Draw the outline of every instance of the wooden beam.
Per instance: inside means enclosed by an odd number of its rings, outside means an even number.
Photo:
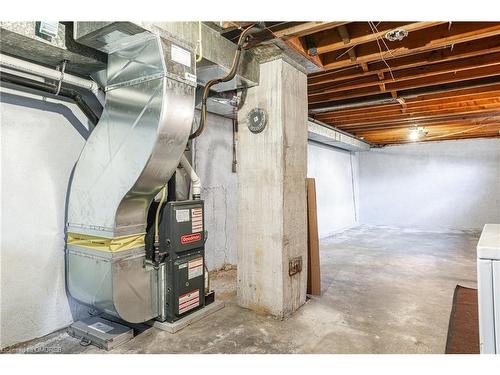
[[[344,44],[344,46],[349,44],[350,42],[350,37],[347,29],[345,25],[341,25],[337,27],[337,31],[339,34]]]
[[[406,99],[405,100],[407,104],[413,107],[418,107],[436,104],[444,104],[466,102],[472,100],[489,99],[495,99],[500,97],[500,84],[483,87],[458,90],[434,94],[424,95],[412,98]],[[330,112],[320,113],[317,116],[325,115],[327,113],[343,115],[352,115],[382,112],[382,113],[388,109],[397,107],[397,104],[387,104],[369,105],[357,108],[343,109]]]
[[[348,118],[330,117],[317,117],[318,120],[334,123],[337,126],[355,127],[376,124],[387,124],[400,121],[413,121],[428,118],[442,116],[447,116],[456,114],[461,115],[465,115],[475,113],[481,113],[485,111],[492,111],[496,110],[500,112],[500,102],[485,102],[474,104],[463,103],[454,107],[449,107],[443,106],[415,111],[405,107],[406,111],[401,113],[400,107],[393,112],[388,112],[387,115],[380,114],[369,117]]]
[[[307,53],[302,43],[298,37],[294,37],[294,38],[287,39],[283,41],[286,44],[291,48],[310,61],[316,65],[321,68],[323,68],[323,65],[320,57],[316,55],[317,56],[312,56]]]
[[[388,23],[390,28],[381,27],[381,31],[377,32],[373,32],[357,37],[350,38],[348,44],[343,41],[338,42],[320,41],[317,42],[317,48],[318,54],[322,54],[355,46],[361,44],[373,42],[380,38],[384,38],[384,35],[389,31],[395,28],[392,23]],[[412,32],[440,25],[448,22],[417,22],[404,24],[396,28],[402,28],[409,32]]]
[[[442,84],[446,84],[477,79],[487,77],[500,76],[500,65],[494,65],[453,72],[440,73],[432,76],[413,76],[398,80],[394,82],[389,81],[385,81],[385,87],[387,92],[396,91],[407,90]],[[348,98],[368,96],[372,95],[378,91],[378,82],[375,84],[368,84],[364,83],[351,85],[347,87],[337,87],[329,90],[325,93],[315,93],[309,94],[309,104],[315,104]]]
[[[350,133],[357,137],[361,137],[369,142],[378,143],[381,141],[389,141],[392,139],[408,138],[410,129],[414,126],[407,126],[402,128],[396,129],[363,130],[359,131],[353,131]],[[499,124],[492,122],[483,122],[479,121],[472,124],[458,123],[451,125],[447,125],[433,124],[435,125],[426,124],[422,127],[430,133],[429,136],[434,135],[432,131],[437,132],[435,131],[450,133],[457,130],[469,129],[476,132],[479,130],[486,131]],[[488,135],[492,136],[493,135],[497,136],[499,135],[494,133]],[[374,139],[374,137],[378,137],[380,139]]]
[[[500,52],[500,41],[496,36],[475,41],[457,44],[453,49],[449,47],[443,47],[429,51],[424,51],[414,55],[410,55],[387,59],[387,64],[389,64],[393,72],[402,69],[422,66],[426,66],[443,62],[484,55],[493,53]],[[361,71],[357,65],[352,66],[350,69],[332,70],[311,74],[308,78],[308,85],[312,88],[324,84],[346,79],[352,79],[367,75],[374,74],[381,72],[390,72],[385,62],[380,61],[367,63],[365,62],[360,62]]]
[[[392,130],[405,129],[416,126],[438,126],[449,127],[466,125],[471,126],[476,125],[479,123],[499,123],[498,112],[493,112],[491,113],[475,114],[465,118],[458,117],[442,118],[435,118],[427,119],[416,122],[391,124],[386,126],[382,125],[376,126],[354,127],[349,127],[339,126],[331,122],[326,122],[324,123],[353,134],[357,134],[361,132],[378,131]]]
[[[241,27],[241,22],[231,21],[223,21],[219,23],[223,29],[228,29],[237,28]]]
[[[340,125],[334,122],[325,120],[320,120],[325,123],[347,132],[353,133],[369,131],[406,128],[416,126],[438,125],[447,126],[454,126],[457,124],[463,124],[472,125],[476,124],[480,121],[486,121],[499,122],[499,111],[490,111],[492,112],[477,113],[464,116],[446,116],[430,118],[425,118],[408,122],[402,122],[386,124],[374,124],[354,126]]]
[[[475,80],[442,85],[438,85],[427,87],[420,91],[414,90],[404,91],[400,93],[394,93],[393,100],[399,97],[410,98],[415,101],[422,100],[428,100],[436,98],[448,98],[459,97],[463,95],[475,94],[482,91],[486,92],[500,90],[500,76],[496,77],[483,78]],[[374,95],[366,98],[362,101],[355,99],[359,102],[358,106],[351,108],[341,106],[352,102],[351,98],[345,98],[341,100],[333,100],[329,102],[309,105],[310,110],[323,109],[330,109],[329,111],[321,112],[316,112],[316,115],[321,115],[321,113],[339,111],[364,109],[369,106],[374,105],[382,105],[390,103],[373,104],[377,100],[387,100],[387,95],[381,97],[379,92]]]
[[[500,136],[500,132],[499,112],[489,115],[481,115],[469,118],[464,120],[460,119],[434,120],[420,122],[416,125],[424,127],[426,130],[433,129],[437,129],[448,132],[453,131],[458,128],[475,130],[475,135],[479,132],[473,128],[483,128],[482,132],[488,132],[487,136]],[[402,125],[393,125],[389,127],[357,129],[356,128],[346,129],[342,129],[356,136],[361,137],[368,141],[375,143],[382,141],[389,141],[392,139],[399,140],[404,133],[403,139],[408,137],[409,129],[416,124],[404,124]],[[380,135],[380,139],[375,139],[376,135]],[[329,125],[335,126],[334,123]]]
[[[500,108],[500,92],[497,91],[495,96],[488,95],[475,97],[471,96],[456,100],[457,99],[428,102],[411,102],[405,101],[404,105],[408,114],[414,115],[419,113],[436,111],[444,109],[460,108],[464,108],[476,109],[480,106],[485,105],[492,105],[497,104]],[[384,119],[392,115],[399,114],[401,103],[375,107],[366,107],[358,112],[346,112],[342,111],[325,113],[316,116],[319,120],[327,118],[335,121],[358,122],[362,122],[365,120],[380,118]]]
[[[498,70],[498,74],[500,74],[500,52],[493,54],[458,60],[419,67],[405,69],[386,73],[382,72],[375,73],[372,75],[365,75],[356,79],[348,79],[324,84],[320,86],[316,85],[314,89],[308,86],[308,94],[312,96],[356,88],[373,86],[381,83],[389,83],[400,82],[420,78],[442,75],[448,73],[456,73],[488,66],[496,66]]]
[[[420,142],[478,138],[496,138],[500,137],[500,126],[499,122],[482,123],[479,121],[475,124],[462,124],[458,123],[452,126],[430,125],[424,125],[427,135],[421,138]],[[376,144],[389,144],[416,143],[409,139],[409,128],[404,128],[400,129],[391,129],[370,131],[356,132],[356,136],[361,137],[370,142]]]
[[[412,116],[436,114],[445,111],[467,110],[472,111],[491,107],[500,109],[500,98],[488,98],[454,103],[428,105],[416,108],[405,102],[402,102],[385,109],[385,111],[379,110],[375,111],[373,110],[363,114],[362,113],[345,115],[341,113],[336,113],[316,118],[320,120],[327,119],[342,124],[364,123],[377,120],[384,121],[396,118],[410,117]],[[403,105],[406,111],[405,114],[401,114],[400,110]]]
[[[476,23],[471,23],[474,25],[465,27],[463,26],[443,37],[434,39],[432,32],[427,35],[428,40],[423,39],[420,35],[412,36],[415,38],[410,40],[411,35],[408,37],[409,41],[404,40],[398,44],[396,48],[391,48],[390,52],[383,51],[381,53],[376,45],[371,47],[372,52],[365,52],[361,53],[358,49],[357,62],[365,62],[378,61],[389,58],[414,54],[455,44],[467,42],[474,40],[495,36],[500,34],[500,23],[488,23],[488,26],[480,26],[484,23],[478,23],[480,25],[474,26]],[[338,60],[336,56],[328,57],[326,54],[323,59],[325,69],[336,69],[350,66],[353,63],[349,60]]]
[[[423,122],[416,125],[419,127],[438,127],[442,129],[452,129],[456,127],[472,127],[476,126],[480,124],[489,125],[498,124],[498,120],[489,119],[487,118],[478,118],[472,121],[463,121],[457,120],[453,122],[448,122],[448,123],[436,121],[437,122]],[[356,135],[361,134],[365,134],[370,133],[374,134],[379,132],[387,134],[393,133],[397,133],[401,131],[407,131],[415,125],[409,124],[405,124],[407,125],[397,127],[385,128],[380,128],[352,129],[344,130]]]
[[[397,118],[387,119],[376,119],[372,121],[367,121],[355,123],[344,123],[327,118],[325,118],[319,120],[333,125],[343,130],[356,129],[363,129],[377,127],[389,128],[390,126],[397,127],[406,126],[422,122],[428,122],[432,120],[441,121],[450,121],[458,119],[464,120],[467,119],[481,117],[488,115],[498,114],[500,109],[498,105],[488,106],[482,109],[473,110],[445,110],[438,113],[413,116],[408,115],[408,116],[403,115]]]
[[[345,25],[341,25],[337,27],[337,30],[344,44],[344,45],[348,46],[351,40],[346,26]],[[348,48],[347,52],[352,62],[355,62],[357,58],[354,48],[355,48],[355,46],[351,46],[353,47]],[[315,47],[315,51],[319,54],[318,50],[317,52],[317,47]]]
[[[313,34],[318,32],[334,28],[338,26],[344,25],[349,22],[306,22],[299,25],[273,32],[277,38],[285,39],[295,37],[301,37],[307,35]]]
[[[355,51],[355,47],[351,47],[348,51],[348,54],[351,60],[351,62],[356,62],[357,60],[356,52]]]

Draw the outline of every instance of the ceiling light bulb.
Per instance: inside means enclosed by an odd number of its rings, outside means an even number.
[[[419,138],[419,130],[417,128],[414,128],[410,129],[409,137],[411,141],[417,141]]]

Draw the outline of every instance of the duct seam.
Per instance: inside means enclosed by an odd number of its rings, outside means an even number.
[[[118,83],[116,84],[108,85],[104,88],[106,92],[119,88],[123,87],[134,86],[138,84],[161,78],[168,78],[187,85],[194,87],[198,86],[197,85],[196,81],[181,78],[176,75],[166,72],[162,73],[159,73],[148,76],[141,77],[127,81]]]

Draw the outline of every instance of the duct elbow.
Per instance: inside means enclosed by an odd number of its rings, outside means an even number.
[[[185,156],[183,154],[180,160],[180,163],[182,167],[187,172],[190,177],[192,185],[192,189],[193,199],[200,199],[201,197],[201,190],[202,186],[201,184],[201,180],[194,170],[189,162]]]

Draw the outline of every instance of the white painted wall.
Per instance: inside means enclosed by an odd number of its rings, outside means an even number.
[[[205,201],[205,224],[208,231],[208,239],[205,246],[207,266],[210,270],[219,269],[227,264],[235,265],[237,261],[236,243],[237,217],[237,186],[238,178],[236,173],[232,173],[232,120],[220,116],[209,114],[207,118],[207,123],[201,136],[194,140],[194,167],[201,179],[202,185],[202,197]],[[195,115],[199,118],[199,112]]]
[[[325,237],[329,235],[357,225],[358,195],[358,153],[354,153],[336,148],[309,141],[308,146],[308,176],[316,179],[316,187],[318,218],[318,229],[320,238]]]
[[[433,142],[387,147],[360,153],[360,220],[362,224],[388,225],[401,227],[475,229],[482,228],[485,223],[500,223],[500,139],[473,139],[456,141]]]
[[[64,249],[65,243],[65,214],[66,198],[70,174],[84,144],[88,131],[87,120],[74,104],[52,100],[43,101],[41,97],[22,93],[3,88],[0,97],[1,139],[1,218],[1,300],[0,321],[1,325],[0,348],[47,334],[70,324],[75,316],[81,316],[86,310],[67,297],[65,287]]]

